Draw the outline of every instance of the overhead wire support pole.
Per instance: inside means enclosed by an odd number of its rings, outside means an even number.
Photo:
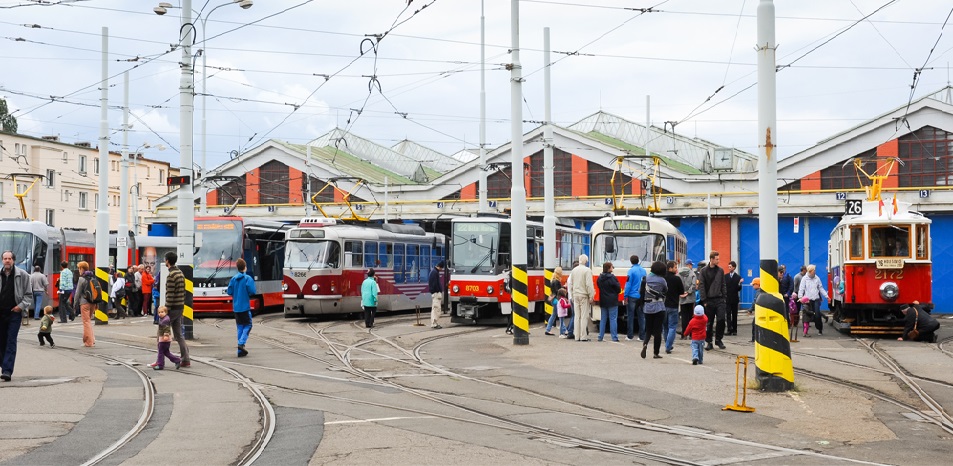
[[[95,249],[94,279],[99,279],[102,290],[108,290],[109,250],[109,215],[107,202],[108,198],[108,158],[109,154],[108,115],[108,28],[103,26],[102,31],[101,97],[100,122],[98,175],[99,181],[99,196],[96,219]],[[105,307],[93,302],[94,319],[96,324],[108,324],[108,316],[105,312]]]
[[[116,270],[124,272],[128,266],[128,248],[129,224],[128,220],[129,214],[129,150],[128,143],[129,121],[129,80],[128,71],[123,74],[124,82],[123,127],[123,138],[120,165],[120,189],[119,202],[120,216],[117,231],[117,245]]]
[[[775,11],[773,0],[760,0],[757,10],[758,96],[759,196],[759,223],[760,273],[762,292],[755,304],[755,348],[756,376],[762,390],[774,392],[794,389],[794,379],[787,325],[785,315],[787,308],[779,291],[778,266],[778,228],[776,100],[776,66]]]
[[[511,196],[511,276],[510,283],[512,306],[513,345],[529,345],[527,255],[526,192],[524,186],[522,120],[522,87],[521,66],[519,55],[519,0],[511,0],[511,35],[512,39],[511,88],[511,166],[512,173]]]
[[[484,1],[481,1],[481,19],[480,23],[481,33],[481,71],[480,78],[481,82],[480,97],[480,136],[479,159],[480,174],[479,185],[479,197],[478,212],[482,214],[488,212],[488,179],[486,163],[486,102],[485,79],[485,30]]]
[[[177,265],[185,277],[186,285],[186,293],[183,314],[186,339],[193,339],[193,294],[192,271],[194,259],[194,226],[195,214],[193,186],[193,146],[194,102],[194,70],[192,64],[191,48],[195,29],[191,19],[191,0],[182,0],[180,36],[181,58],[181,72],[179,92],[180,100],[180,172],[188,181],[180,186],[178,191],[177,260]]]
[[[551,283],[556,265],[556,230],[554,170],[553,137],[551,107],[551,82],[550,29],[546,26],[543,30],[544,56],[544,138],[543,144],[544,166],[544,271],[545,280],[544,287],[547,299],[544,308],[547,320],[554,313],[552,302],[547,298],[552,295]]]

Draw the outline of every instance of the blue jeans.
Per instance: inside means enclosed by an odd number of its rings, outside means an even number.
[[[610,327],[610,335],[613,341],[618,341],[617,325],[618,315],[618,306],[613,306],[609,307],[601,307],[601,319],[599,325],[599,335],[598,340],[602,341],[604,337],[606,322],[608,319]]]
[[[34,315],[35,319],[39,319],[42,315],[43,309],[43,304],[44,292],[33,292],[34,302]]]
[[[639,331],[638,335],[640,340],[644,341],[646,337],[645,324],[645,316],[642,307],[638,305],[638,298],[626,298],[627,337],[630,339],[634,339],[634,326],[636,322],[636,317],[638,320]]]
[[[673,350],[674,343],[679,320],[679,309],[677,308],[666,308],[666,319],[665,323],[666,327],[664,331],[666,352],[669,353]]]
[[[22,317],[21,313],[14,313],[9,310],[0,310],[4,315],[0,316],[0,348],[4,348],[1,366],[2,368],[2,374],[12,375],[14,368],[17,350],[17,342],[18,334],[22,324]]]
[[[567,317],[559,317],[560,335],[567,335],[571,333],[572,325],[572,320],[567,314]]]
[[[693,360],[697,360],[699,364],[703,364],[704,350],[705,344],[706,344],[705,340],[693,340],[691,341],[692,357]]]
[[[549,319],[546,327],[545,332],[550,333],[558,317],[555,307],[553,307],[553,311]],[[562,323],[560,323],[560,333],[562,333]]]

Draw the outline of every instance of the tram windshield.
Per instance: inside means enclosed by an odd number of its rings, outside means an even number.
[[[910,238],[909,231],[910,225],[883,225],[883,226],[870,226],[870,239],[871,243],[870,248],[872,258],[883,257],[910,257],[910,249],[909,244]]]
[[[16,256],[15,265],[28,272],[33,272],[32,264],[33,266],[35,236],[31,233],[14,231],[4,231],[0,233],[0,251],[12,251]],[[41,242],[36,241],[37,245]]]
[[[222,221],[207,221],[197,222],[195,226],[196,232],[202,235],[202,245],[194,257],[194,280],[209,284],[218,279],[225,279],[225,283],[234,274],[235,262],[243,255],[242,232],[241,222],[224,220]]]
[[[592,251],[591,265],[600,268],[604,262],[611,262],[615,268],[631,268],[630,256],[637,255],[640,259],[640,263],[647,268],[654,261],[666,261],[666,245],[664,236],[660,234],[616,234],[601,234],[596,236]]]
[[[318,269],[337,268],[341,266],[341,247],[337,241],[320,240],[318,241],[288,241],[286,245],[287,252],[285,262],[285,268],[302,269]]]
[[[454,273],[494,273],[494,271],[500,271],[508,265],[510,237],[501,238],[501,222],[460,222],[453,224],[451,255],[451,262]]]

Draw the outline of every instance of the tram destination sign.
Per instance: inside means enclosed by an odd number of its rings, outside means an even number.
[[[648,220],[628,219],[618,219],[611,222],[607,222],[605,225],[605,230],[634,231],[650,231],[650,226]]]
[[[885,259],[876,259],[876,269],[903,269],[903,259],[899,258],[887,258]]]

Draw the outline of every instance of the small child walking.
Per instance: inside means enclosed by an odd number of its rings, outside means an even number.
[[[568,294],[565,288],[560,288],[557,292],[557,298],[556,302],[557,306],[557,316],[559,319],[560,331],[559,338],[568,338],[569,328],[570,324],[567,325],[567,319],[569,315],[571,305],[568,299]]]
[[[789,341],[793,343],[794,342],[798,342],[799,324],[799,314],[796,303],[795,299],[791,298],[788,302],[788,309],[790,329],[790,334]]]
[[[46,306],[43,310],[43,316],[40,324],[40,328],[38,334],[38,338],[40,346],[45,346],[44,338],[49,343],[51,348],[55,348],[55,344],[51,336],[52,328],[55,318],[52,316],[53,310],[52,306]]]
[[[684,331],[684,335],[691,340],[692,356],[692,365],[703,364],[705,342],[708,319],[704,311],[704,307],[700,305],[696,305],[694,309],[694,315]]]
[[[170,348],[172,336],[171,325],[171,320],[168,316],[168,312],[166,306],[160,306],[157,312],[159,320],[157,335],[158,346],[157,351],[158,353],[156,362],[148,365],[155,370],[163,370],[166,356],[175,364],[176,369],[180,369],[181,359],[170,352]]]

